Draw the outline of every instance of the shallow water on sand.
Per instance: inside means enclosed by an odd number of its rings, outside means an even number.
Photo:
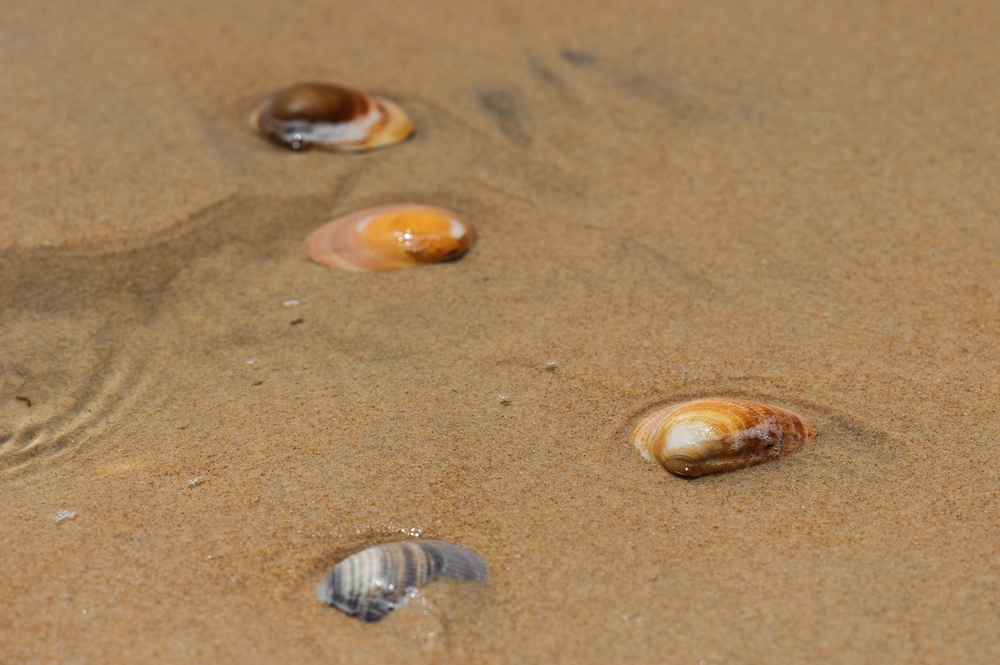
[[[25,33],[87,47],[107,69],[74,94],[85,127],[102,107],[130,114],[127,129],[167,117],[187,125],[128,197],[116,198],[116,188],[145,176],[129,166],[151,138],[121,133],[123,153],[101,152],[91,135],[78,144],[34,142],[39,168],[21,151],[7,163],[30,192],[83,188],[67,200],[73,223],[32,226],[48,207],[23,207],[0,239],[32,231],[22,244],[0,240],[0,559],[0,640],[13,662],[707,662],[946,662],[1000,657],[1000,578],[995,341],[1000,330],[995,278],[1000,252],[996,86],[985,85],[1000,57],[991,7],[901,3],[837,6],[634,3],[568,11],[563,4],[302,3],[289,7],[131,3],[101,20],[87,7],[53,17],[25,4],[9,19]],[[641,459],[629,442],[630,424],[656,405],[717,393],[792,407],[818,424],[818,439],[777,463],[686,482]],[[392,150],[355,156],[285,152],[249,132],[245,116],[266,93],[294,81],[314,79],[359,85],[402,103],[418,127],[415,139]],[[308,262],[302,244],[311,231],[336,216],[401,200],[442,206],[469,218],[480,234],[475,248],[458,262],[383,274],[336,272]],[[374,543],[409,537],[444,539],[475,550],[491,565],[488,585],[434,584],[378,625],[364,625],[315,601],[315,586],[339,559]],[[0,83],[11,91],[36,77],[39,95],[67,78],[50,59]],[[102,91],[118,69],[132,82],[128,99]],[[94,171],[78,182],[46,163],[85,166]],[[187,174],[175,174],[171,159],[200,150]],[[5,58],[34,42],[0,38]],[[167,94],[171,102],[144,116],[138,110]]]

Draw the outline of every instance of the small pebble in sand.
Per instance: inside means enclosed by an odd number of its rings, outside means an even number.
[[[393,102],[371,96],[359,90],[323,83],[301,83],[278,92],[267,99],[251,115],[252,127],[265,137],[296,150],[313,145],[341,152],[355,152],[393,145],[409,138],[413,132],[413,126],[403,110]]]
[[[794,452],[818,434],[815,425],[791,411],[768,405],[733,398],[705,398],[671,405],[654,412],[640,423],[633,433],[633,443],[646,460],[655,459],[669,471],[679,476],[694,477],[722,471],[728,471],[774,460]]]
[[[282,302],[282,306],[286,307],[290,307],[299,305],[301,303],[297,300],[291,299],[290,300],[286,300]]]
[[[556,370],[558,366],[558,362],[554,359],[550,359],[545,362],[545,369],[551,372]]]
[[[498,396],[500,403],[504,405],[508,405],[510,403],[510,399],[509,395],[505,394],[499,394]]]
[[[190,478],[187,482],[188,487],[195,487],[204,484],[208,480],[203,476],[197,476]]]
[[[414,596],[419,588],[442,575],[465,580],[483,580],[489,571],[484,560],[468,549],[447,542],[413,540],[376,545],[351,556],[337,564],[331,573],[317,588],[318,600],[366,622],[376,622]]]
[[[469,222],[451,212],[438,208],[414,204],[399,204],[363,210],[335,220],[316,230],[307,241],[308,258],[322,265],[356,271],[363,270],[384,271],[455,260],[464,255],[473,245],[476,239],[476,232]]]
[[[69,520],[75,519],[77,515],[76,511],[62,509],[57,512],[55,516],[55,522],[58,524],[63,522]]]

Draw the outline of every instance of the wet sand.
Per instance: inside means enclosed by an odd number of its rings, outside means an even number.
[[[0,84],[7,129],[0,138],[0,542],[0,639],[6,663],[443,663],[938,663],[1000,660],[1000,485],[997,336],[1000,331],[1000,9],[992,2],[797,3],[319,2],[14,3],[0,28]],[[820,438],[778,463],[685,481],[640,458],[628,440],[635,420],[665,402],[724,394],[787,406],[817,422]],[[410,113],[418,134],[403,146],[368,154],[291,153],[252,135],[245,116],[264,95],[298,80],[335,80],[388,96]],[[381,274],[328,270],[305,259],[304,238],[335,215],[401,200],[450,207],[476,224],[479,244],[459,262]],[[379,624],[365,625],[317,602],[314,588],[336,561],[373,543],[419,535],[459,543],[483,555],[492,570],[488,586],[441,581]]]

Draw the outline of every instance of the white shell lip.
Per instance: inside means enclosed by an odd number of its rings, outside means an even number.
[[[721,451],[720,439],[712,430],[708,423],[695,421],[679,424],[671,428],[666,438],[663,450],[672,454],[709,456],[713,452],[717,453]]]
[[[297,141],[304,147],[309,145],[326,146],[344,146],[363,143],[372,128],[382,121],[384,110],[375,103],[364,116],[347,122],[332,123],[328,122],[313,122],[301,120],[288,120],[281,123],[281,127],[273,132],[283,142],[291,144]],[[258,123],[270,104],[273,98],[269,98],[254,115]]]

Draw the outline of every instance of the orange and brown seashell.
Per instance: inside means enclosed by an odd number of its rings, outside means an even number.
[[[633,435],[633,443],[645,459],[655,459],[669,471],[680,476],[695,477],[717,472],[734,470],[774,460],[792,453],[818,434],[814,424],[795,413],[778,407],[732,398],[703,398],[664,407],[644,419],[636,428]]]
[[[449,211],[435,207],[413,204],[399,204],[363,210],[333,221],[316,230],[306,242],[309,259],[323,265],[350,270],[392,270],[458,259],[472,247],[476,239],[476,232],[469,222]]]
[[[389,146],[405,140],[413,133],[413,126],[403,110],[394,103],[351,88],[321,83],[301,83],[276,93],[263,102],[251,116],[251,125],[264,136],[295,150],[313,145],[341,152],[356,152]]]

